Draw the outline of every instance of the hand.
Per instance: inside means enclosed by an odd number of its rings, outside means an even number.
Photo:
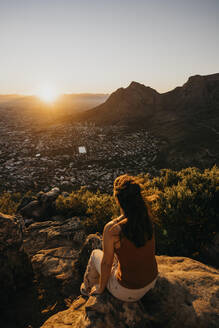
[[[105,289],[101,289],[99,285],[94,285],[91,290],[89,294],[90,296],[99,295],[97,294],[102,294],[104,290]]]

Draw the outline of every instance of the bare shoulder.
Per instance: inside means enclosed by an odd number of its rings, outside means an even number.
[[[105,225],[104,230],[104,234],[109,234],[113,236],[118,235],[120,233],[121,229],[119,223],[122,218],[123,217],[119,217],[119,218],[112,220]]]

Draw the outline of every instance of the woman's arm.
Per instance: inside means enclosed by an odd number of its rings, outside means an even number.
[[[97,294],[99,294],[103,292],[107,284],[108,280],[110,276],[112,266],[114,257],[114,240],[115,238],[113,233],[111,229],[113,225],[114,224],[110,222],[104,227],[103,236],[103,258],[101,264],[101,272],[100,276],[99,285],[98,287],[96,286],[92,289],[90,295]]]

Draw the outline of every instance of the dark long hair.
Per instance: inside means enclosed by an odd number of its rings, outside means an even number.
[[[136,247],[144,246],[147,240],[151,240],[153,235],[153,228],[152,223],[150,219],[145,201],[142,196],[141,192],[141,188],[134,177],[125,174],[125,175],[118,176],[114,182],[114,197],[117,199],[127,221],[125,224],[121,224],[122,234],[128,239],[135,244]]]

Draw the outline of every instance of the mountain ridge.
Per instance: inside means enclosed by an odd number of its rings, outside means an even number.
[[[219,164],[219,114],[219,73],[208,75],[195,75],[190,77],[183,85],[165,93],[159,93],[152,88],[134,81],[126,88],[120,88],[111,94],[105,102],[92,109],[86,111],[79,116],[79,121],[91,121],[98,125],[110,125],[127,126],[128,129],[137,129],[142,128],[146,129],[156,137],[160,138],[166,146],[164,151],[171,155],[167,162],[163,163],[166,167],[177,168],[194,165],[206,167],[210,165]],[[188,159],[178,166],[173,165],[169,162],[175,161],[175,157],[187,158]],[[200,154],[201,158],[201,165],[196,161]],[[212,159],[207,158],[209,153],[213,154]],[[190,158],[196,153],[194,161]]]
[[[208,75],[198,75],[190,76],[186,82],[181,87],[179,86],[165,93],[159,93],[154,89],[134,81],[131,82],[127,88],[120,88],[113,92],[104,103],[97,106],[85,112],[82,118],[92,120],[98,123],[110,124],[115,118],[108,115],[107,111],[112,111],[113,110],[121,114],[125,112],[125,111],[130,112],[129,106],[131,105],[137,109],[137,114],[140,114],[138,107],[140,103],[142,106],[141,111],[145,111],[144,106],[153,106],[153,109],[161,109],[166,109],[171,110],[171,102],[179,106],[179,101],[187,101],[183,105],[183,107],[191,105],[192,97],[197,103],[198,97],[200,98],[198,104],[200,105],[204,98],[208,97],[207,92],[208,90],[208,94],[216,81],[217,85],[217,91],[219,94],[219,73]],[[108,108],[113,105],[118,107],[116,108]],[[96,118],[96,114],[100,114],[100,117]],[[104,111],[105,118],[101,115]],[[192,101],[192,105],[194,105],[194,101]],[[177,102],[177,97],[180,97]],[[190,103],[187,103],[189,99]],[[128,106],[125,109],[124,106]]]

